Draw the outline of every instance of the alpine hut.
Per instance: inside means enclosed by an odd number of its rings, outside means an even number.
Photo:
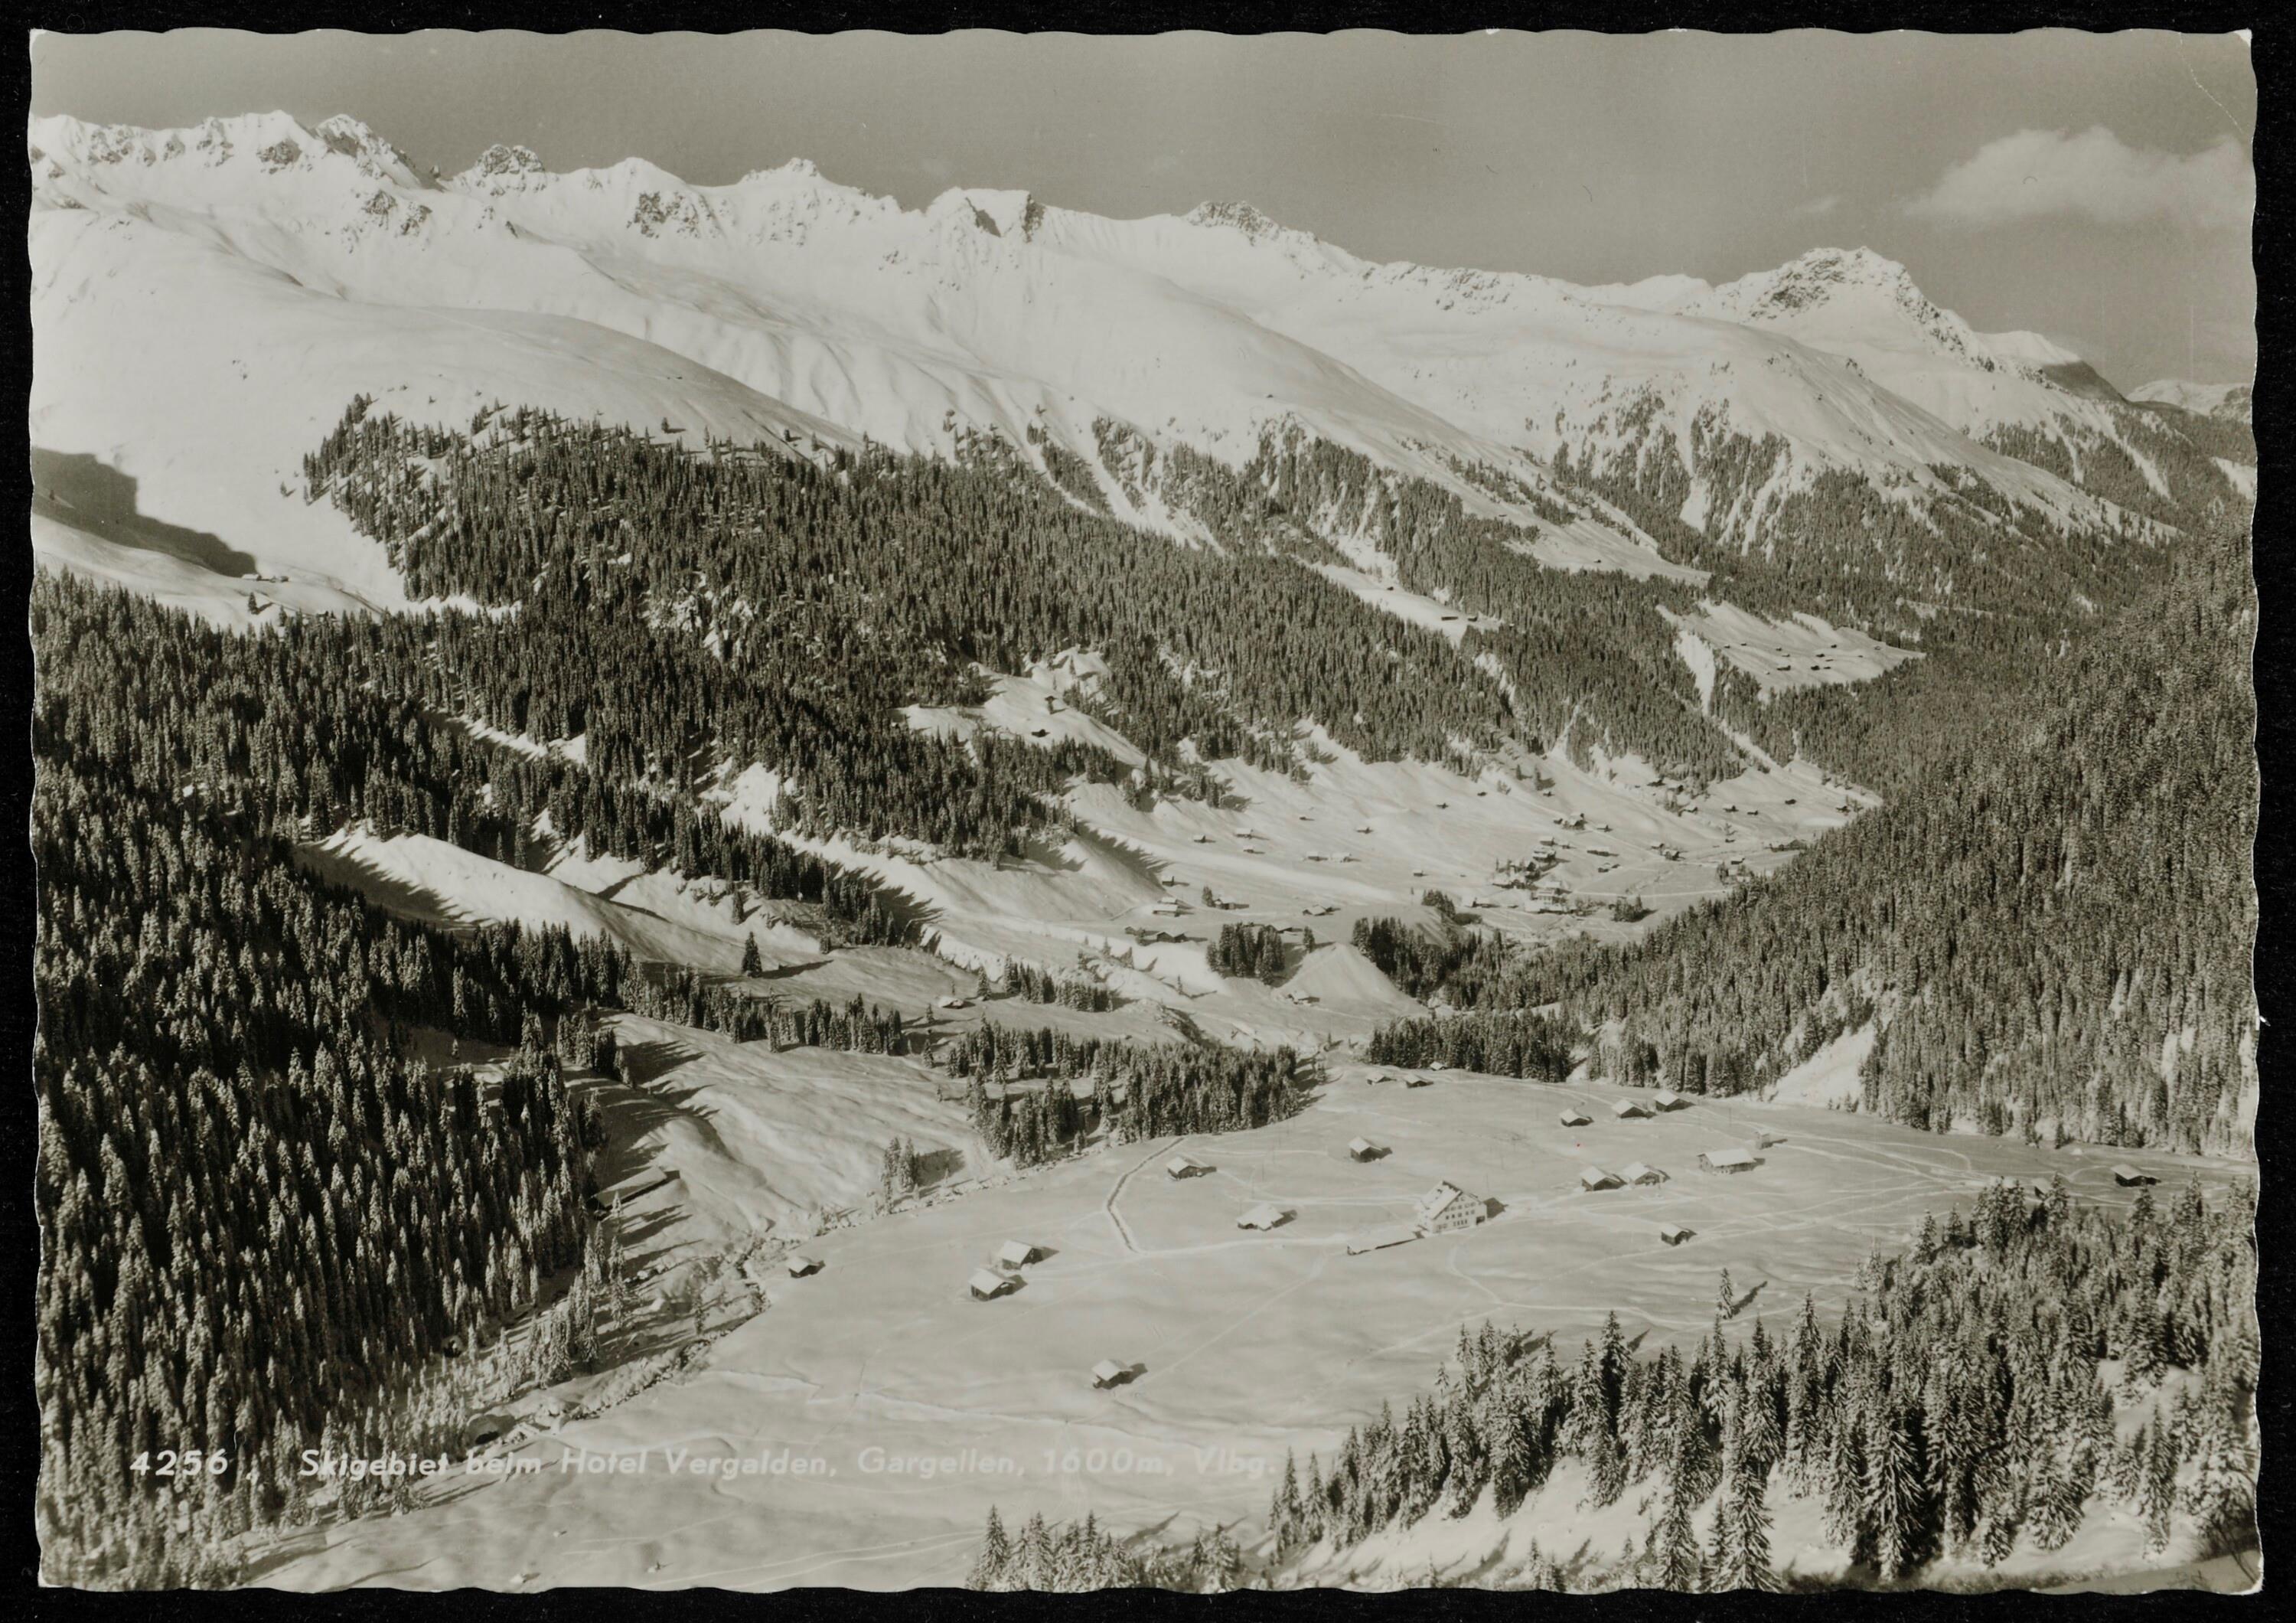
[[[1702,1152],[1697,1158],[1701,1169],[1708,1172],[1736,1174],[1751,1169],[1759,1163],[1753,1150],[1734,1147]]]
[[[1487,1200],[1471,1194],[1447,1180],[1439,1183],[1420,1199],[1417,1214],[1418,1226],[1427,1232],[1457,1232],[1483,1222],[1489,1212]]]
[[[990,1300],[1019,1289],[1020,1281],[1013,1275],[982,1268],[974,1270],[968,1281],[971,1293],[976,1300]]]
[[[1591,1191],[1620,1188],[1620,1181],[1617,1175],[1598,1166],[1589,1166],[1582,1168],[1579,1178],[1583,1190]]]

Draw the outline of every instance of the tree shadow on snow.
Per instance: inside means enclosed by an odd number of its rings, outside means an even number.
[[[35,513],[117,545],[161,555],[226,577],[242,578],[255,576],[258,566],[254,556],[229,546],[220,537],[158,520],[139,511],[137,481],[88,455],[62,453],[34,447],[30,454]]]

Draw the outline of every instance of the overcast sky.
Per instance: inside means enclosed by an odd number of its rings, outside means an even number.
[[[1723,281],[1821,245],[1867,245],[1907,265],[1926,293],[1986,330],[2031,327],[2073,345],[2125,388],[2160,375],[2244,381],[2254,367],[2251,145],[2257,98],[2245,45],[2233,37],[2038,31],[2005,37],[1890,35],[1324,37],[828,36],[248,35],[202,30],[167,35],[42,36],[34,44],[33,110],[157,128],[280,107],[308,121],[345,111],[450,173],[497,140],[531,146],[554,169],[603,165],[635,153],[697,183],[718,184],[802,154],[831,177],[919,205],[949,185],[1026,188],[1049,202],[1118,217],[1183,210],[1205,199],[1242,200],[1364,256],[1620,282],[1674,270]]]

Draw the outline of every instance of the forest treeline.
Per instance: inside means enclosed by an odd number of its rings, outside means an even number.
[[[38,1135],[34,1197],[45,1239],[35,1313],[44,1419],[38,1517],[52,1577],[111,1587],[217,1580],[234,1536],[305,1514],[298,1455],[323,1439],[378,1452],[397,1393],[443,1358],[534,1311],[552,1277],[594,1265],[588,1161],[603,1129],[566,1081],[564,1063],[617,1064],[595,1011],[619,1009],[774,1041],[898,1053],[908,1045],[900,1017],[859,1004],[785,1003],[682,967],[637,963],[607,938],[492,923],[447,930],[390,916],[297,861],[296,844],[352,820],[451,840],[509,861],[537,854],[529,808],[653,861],[685,861],[821,909],[847,936],[905,941],[910,929],[869,885],[777,841],[725,829],[705,807],[664,811],[569,762],[540,762],[444,724],[396,680],[381,626],[308,618],[251,635],[230,634],[116,590],[42,574],[33,583],[34,713]],[[418,1033],[512,1050],[497,1081],[411,1058]]]
[[[1352,928],[1351,943],[1408,996],[1426,1001],[1439,996],[1460,1009],[1475,1007],[1486,985],[1502,975],[1513,952],[1498,934],[1467,927],[1447,916],[1431,930],[1422,930],[1394,918],[1359,918]],[[1374,1056],[1374,1063],[1406,1063],[1382,1056]],[[1448,908],[1448,898],[1439,892],[1430,892]]]
[[[2185,539],[2244,527],[2250,512],[2215,458],[2254,462],[2254,443],[2239,426],[2144,409],[2123,412],[2121,424],[2167,481],[2164,496],[2112,445],[2083,446],[2078,462],[2061,442],[2023,431],[2000,430],[1998,448],[2084,485],[2133,516],[2070,524],[2011,500],[1966,467],[1932,467],[1933,488],[1886,490],[1847,470],[1827,471],[1792,491],[1770,489],[1790,450],[1775,435],[1755,440],[1704,414],[1691,424],[1687,446],[1648,399],[1620,408],[1614,425],[1620,442],[1600,456],[1557,457],[1564,488],[1615,504],[1677,560],[1712,571],[1707,595],[1780,620],[1808,613],[1923,655],[1867,683],[1813,685],[1763,696],[1751,678],[1726,663],[1718,677],[1711,711],[1726,726],[1780,760],[1800,754],[1849,780],[1896,798],[1997,725],[2048,703],[2057,650],[2159,593]],[[1702,526],[1680,519],[1693,469],[1703,495]]]
[[[33,853],[37,867],[34,1083],[41,1104],[33,1193],[45,1241],[35,1308],[44,1450],[37,1510],[48,1571],[61,1581],[145,1586],[211,1578],[222,1540],[295,1512],[295,1458],[397,1375],[537,1301],[545,1280],[583,1256],[594,1123],[574,1101],[550,1052],[525,1050],[494,1085],[411,1061],[398,1038],[418,1026],[501,1044],[615,999],[635,968],[610,944],[501,926],[448,934],[392,919],[299,868],[286,842],[186,732],[205,672],[90,624],[75,611],[119,603],[45,578],[35,582],[33,630],[41,682],[34,710]],[[200,1462],[188,1474],[158,1474],[189,1455]]]
[[[985,1023],[954,1036],[936,1051],[936,1063],[953,1075],[969,1080],[968,1108],[974,1128],[996,1153],[1025,1168],[1069,1152],[1096,1133],[1118,1144],[1160,1137],[1245,1131],[1291,1116],[1305,1105],[1313,1074],[1288,1047],[1265,1051],[1180,1041],[1145,1043]],[[1080,1097],[1072,1083],[1089,1079],[1090,1090]]]
[[[1742,770],[1742,753],[1700,710],[1693,675],[1674,652],[1674,630],[1659,610],[1691,611],[1702,594],[1694,586],[1613,573],[1550,570],[1529,555],[1535,533],[1519,524],[1471,515],[1456,492],[1383,469],[1363,454],[1310,435],[1296,423],[1265,430],[1252,459],[1234,472],[1184,447],[1158,447],[1120,424],[1096,423],[1104,465],[1125,484],[1150,490],[1231,547],[1261,546],[1308,562],[1344,562],[1324,537],[1335,532],[1391,558],[1399,584],[1480,618],[1463,631],[1460,657],[1502,671],[1521,741],[1534,754],[1559,745],[1585,764],[1597,747],[1615,754],[1632,752],[1698,783]],[[1557,525],[1585,516],[1580,508],[1488,468],[1465,465],[1456,471]]]
[[[591,766],[617,779],[689,786],[722,768],[761,764],[785,777],[785,815],[808,831],[907,836],[971,855],[1015,853],[1026,831],[1061,821],[1043,797],[1074,777],[1132,781],[1128,768],[1086,746],[943,737],[911,726],[906,707],[979,703],[981,669],[1014,673],[1071,647],[1095,650],[1107,663],[1089,704],[1181,782],[1186,753],[1291,766],[1296,724],[1311,717],[1367,756],[1455,759],[1465,746],[1495,746],[1513,730],[1504,696],[1434,633],[1400,623],[1280,556],[1180,548],[1074,506],[1045,482],[979,455],[954,462],[840,453],[833,468],[725,445],[701,454],[627,433],[518,410],[476,437],[410,424],[359,403],[306,464],[309,484],[386,546],[413,592],[516,612],[442,616],[439,649],[472,715],[534,737],[586,737]]]
[[[1816,844],[1790,866],[1615,947],[1570,942],[1547,953],[1517,954],[1498,988],[1482,988],[1478,1008],[1560,1006],[1574,1030],[1593,1037],[1596,1072],[1626,1083],[1720,1094],[1767,1085],[1845,1031],[1879,1022],[1862,1078],[1863,1107],[1905,1124],[2217,1151],[2250,1148],[2256,1019],[2251,960],[2258,915],[2249,859],[2256,830],[2255,700],[2248,672],[2256,606],[2243,546],[2203,538],[2183,548],[2163,594],[2065,651],[2050,675],[2054,702],[1964,749],[1894,801]],[[1457,1020],[1405,1023],[1381,1034],[1381,1052],[1457,1055],[1472,1044],[1505,1070],[1510,1024],[1536,1017],[1485,1012]]]
[[[1465,1330],[1432,1388],[1355,1426],[1331,1456],[1287,1461],[1267,1512],[1272,1561],[1342,1553],[1381,1529],[1465,1515],[1484,1499],[1503,1517],[1545,1492],[1599,1510],[1636,1493],[1650,1504],[1646,1534],[1613,1552],[1529,1547],[1499,1586],[1581,1590],[1643,1586],[1703,1592],[1784,1587],[1770,1538],[1776,1505],[1790,1498],[1813,1503],[1853,1582],[1917,1581],[1927,1564],[1948,1558],[1993,1569],[2021,1552],[2056,1553],[2102,1505],[2120,1506],[2139,1523],[2148,1555],[2182,1531],[2200,1554],[2255,1547],[2258,1337],[2252,1185],[2207,1200],[2195,1182],[2161,1203],[2145,1189],[2128,1209],[2076,1204],[2061,1179],[2043,1191],[1998,1183],[1941,1223],[1931,1217],[1908,1249],[1867,1259],[1839,1321],[1828,1325],[1807,1296],[1787,1326],[1739,1328],[1747,1299],[1722,1273],[1710,1330],[1693,1343],[1637,1355],[1616,1316],[1571,1359],[1532,1331]],[[1099,1540],[1031,1527],[1023,1560],[992,1514],[975,1586],[1087,1587],[1157,1570],[1153,1536],[1115,1545],[1131,1559],[1093,1559]]]
[[[589,852],[751,886],[762,899],[798,902],[828,943],[910,943],[917,933],[912,913],[872,880],[775,838],[729,823],[714,805],[589,764],[510,746],[461,726],[450,616],[293,617],[247,637],[126,593],[63,576],[43,578],[33,601],[36,647],[70,650],[70,659],[40,670],[43,690],[59,701],[53,713],[102,753],[148,775],[168,772],[261,829],[317,838],[362,820],[380,833],[427,835],[512,866],[537,868],[560,841],[584,840]]]

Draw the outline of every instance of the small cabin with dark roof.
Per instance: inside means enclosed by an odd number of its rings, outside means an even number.
[[[1018,1289],[1021,1281],[1013,1275],[982,1268],[973,1272],[968,1281],[971,1293],[976,1300],[989,1300],[1007,1294]]]

